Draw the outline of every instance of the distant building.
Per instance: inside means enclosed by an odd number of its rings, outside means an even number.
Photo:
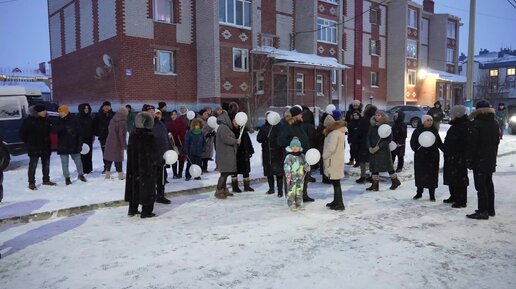
[[[47,69],[45,63],[41,63],[37,69],[33,68],[19,67],[0,67],[0,86],[19,86],[32,89],[36,89],[40,91],[42,95],[41,100],[48,101],[52,101],[51,89],[50,91],[51,83],[51,78],[50,73]]]

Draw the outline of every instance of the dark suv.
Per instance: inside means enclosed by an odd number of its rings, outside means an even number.
[[[403,105],[401,106],[397,106],[390,108],[392,109],[387,110],[387,114],[389,115],[391,121],[393,121],[393,117],[396,112],[400,111],[400,110],[404,112],[405,116],[404,122],[410,125],[414,128],[416,128],[421,121],[422,116],[427,114],[427,113],[430,108],[431,107],[426,106],[412,105]]]

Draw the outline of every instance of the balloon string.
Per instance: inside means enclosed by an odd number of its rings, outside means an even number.
[[[240,134],[238,139],[241,140],[241,136],[242,137],[245,126],[241,126],[240,129]]]

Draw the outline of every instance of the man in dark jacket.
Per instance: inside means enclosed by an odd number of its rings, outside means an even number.
[[[262,151],[262,161],[264,176],[268,178],[269,189],[266,194],[274,194],[274,176],[276,176],[276,183],[278,191],[278,197],[283,197],[283,177],[284,173],[283,164],[283,148],[279,146],[275,140],[280,132],[280,126],[279,124],[272,126],[267,120],[267,116],[269,113],[267,111],[265,123],[260,129],[257,135],[257,141],[261,143]]]
[[[108,131],[109,124],[114,115],[114,113],[111,108],[111,103],[108,101],[104,101],[99,111],[95,114],[94,121],[94,128],[95,134],[98,138],[101,145],[101,149],[104,155],[105,146],[109,130]],[[105,165],[102,173],[105,173],[107,169]]]
[[[427,113],[428,115],[432,116],[435,129],[436,128],[438,132],[440,128],[440,123],[441,123],[444,117],[444,113],[442,109],[442,107],[440,101],[436,101],[434,104],[434,108],[433,106]]]
[[[26,145],[29,158],[28,178],[29,184],[29,189],[36,190],[35,179],[35,173],[38,161],[41,158],[43,178],[43,185],[55,186],[57,184],[50,181],[49,173],[51,149],[50,134],[51,125],[50,121],[47,117],[47,112],[45,106],[38,104],[29,109],[29,116],[24,120],[20,130],[20,134],[21,138]]]
[[[366,168],[369,162],[369,155],[370,157],[369,147],[367,141],[368,132],[370,128],[371,124],[371,119],[376,113],[377,107],[373,105],[367,105],[363,113],[363,117],[360,121],[356,137],[359,145],[358,160],[360,167],[361,173],[360,178],[355,181],[358,183],[364,183],[368,180],[372,181],[372,177],[367,177],[366,172]]]
[[[93,169],[92,162],[92,158],[94,135],[93,120],[91,116],[91,106],[87,103],[83,103],[78,106],[78,118],[81,125],[83,141],[83,143],[89,146],[89,150],[87,154],[81,154],[81,160],[83,167],[83,173],[87,174],[91,173]]]
[[[6,169],[9,164],[10,160],[10,155],[8,150],[1,137],[0,138],[0,202],[2,201],[3,197],[3,180],[4,176],[3,175],[3,171]]]
[[[456,105],[451,108],[450,113],[450,127],[447,132],[444,142],[444,161],[443,174],[444,184],[449,186],[450,197],[442,202],[447,203],[453,203],[452,208],[459,208],[466,207],[467,199],[467,189],[469,182],[467,164],[471,162],[471,149],[472,125],[466,113],[466,107],[462,105]]]
[[[403,111],[400,110],[394,114],[394,123],[392,129],[392,140],[396,145],[396,149],[393,151],[391,153],[393,164],[397,156],[398,160],[396,172],[398,173],[403,170],[405,150],[405,146],[407,135],[407,126],[404,121],[405,115]]]
[[[161,110],[157,110],[155,114],[153,130],[155,148],[156,168],[156,190],[157,194],[156,198],[156,202],[165,204],[169,204],[172,202],[166,198],[164,194],[166,176],[165,171],[165,161],[163,157],[164,153],[171,147],[170,142],[168,136],[168,132],[164,122],[161,121],[162,115]]]
[[[350,120],[351,122],[351,117],[354,112],[357,111],[360,113],[362,113],[362,104],[360,101],[355,99],[355,101],[354,99],[350,105],[349,104],[348,110],[345,115],[345,119],[344,120],[349,124]]]
[[[57,152],[60,156],[63,173],[66,185],[70,185],[71,184],[69,168],[69,157],[71,157],[76,166],[79,181],[86,182],[84,175],[80,154],[83,142],[82,131],[80,123],[75,117],[69,113],[69,108],[65,105],[61,105],[58,109],[60,119],[55,129],[58,135],[58,147]]]
[[[492,178],[492,174],[496,171],[496,160],[499,142],[499,127],[495,117],[495,111],[486,100],[481,100],[476,105],[476,110],[470,114],[470,119],[473,119],[473,128],[472,140],[470,144],[473,148],[472,161],[468,167],[473,169],[475,187],[477,191],[478,201],[478,210],[474,213],[466,216],[469,218],[476,219],[486,219],[495,216],[494,199],[494,186]]]

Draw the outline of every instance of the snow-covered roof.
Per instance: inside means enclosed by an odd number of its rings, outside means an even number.
[[[454,74],[447,72],[439,70],[428,68],[427,69],[428,74],[434,76],[438,79],[457,83],[466,83],[467,79],[465,76],[457,75],[459,74]]]
[[[19,81],[21,82],[13,81],[0,81],[0,87],[21,87],[29,89],[36,90],[40,91],[40,93],[50,93],[50,89],[47,85],[46,83],[40,81],[36,82],[31,82]]]
[[[24,95],[37,96],[41,96],[41,91],[37,89],[27,87],[17,86],[0,86],[0,96],[7,96]]]
[[[476,62],[480,64],[481,68],[486,67],[484,68],[495,67],[502,67],[514,65],[516,62],[516,56],[511,55],[507,55],[507,54],[500,57],[498,52],[492,52],[480,55],[475,55],[474,58],[474,62]],[[467,64],[467,59],[463,61],[462,60],[461,64]]]
[[[251,53],[258,54],[264,54],[269,57],[277,59],[286,61],[290,63],[297,64],[301,66],[315,66],[328,68],[333,69],[345,69],[350,67],[339,63],[336,58],[319,56],[314,54],[310,54],[302,53],[295,51],[284,50],[266,46],[259,46],[251,51]]]
[[[0,67],[0,75],[2,75],[5,77],[10,77],[31,78],[48,78],[51,76],[48,74],[43,73],[38,69],[22,67],[13,67],[15,68],[9,67]]]

